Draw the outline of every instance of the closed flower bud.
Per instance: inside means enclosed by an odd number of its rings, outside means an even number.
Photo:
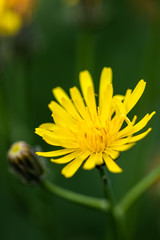
[[[44,173],[44,167],[40,158],[36,156],[32,147],[25,142],[21,141],[19,142],[17,142],[12,145],[8,152],[8,160],[11,170],[16,176],[20,178],[21,181],[29,183],[39,182]]]

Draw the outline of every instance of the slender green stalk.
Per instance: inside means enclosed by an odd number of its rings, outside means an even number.
[[[110,206],[109,202],[107,200],[103,199],[93,198],[95,197],[89,197],[81,194],[75,193],[71,191],[64,189],[58,186],[57,186],[49,181],[45,180],[42,180],[40,184],[42,188],[55,195],[71,202],[74,203],[81,205],[97,210],[104,212],[106,212],[109,210]]]
[[[110,183],[105,174],[103,167],[99,167],[99,171],[101,179],[102,179],[104,190],[104,194],[107,200],[108,200],[110,204],[109,215],[108,213],[110,227],[107,229],[110,230],[109,234],[109,236],[107,232],[107,238],[105,239],[111,238],[109,239],[124,240],[126,239],[126,236],[124,222],[124,218],[123,214],[115,214],[115,202],[112,191]]]
[[[77,72],[79,72],[83,70],[88,69],[89,71],[93,71],[94,62],[95,58],[94,54],[95,42],[94,34],[90,31],[81,30],[77,35],[76,44],[75,54],[76,52],[75,65],[75,70],[76,75],[74,83],[76,85],[80,84],[79,83],[77,79]]]
[[[108,198],[108,200],[112,206],[113,207],[115,200],[114,202],[113,192],[112,194],[110,183],[108,178],[107,180],[107,178],[104,171],[103,167],[99,167],[99,172],[101,179],[103,183],[104,190],[104,194],[106,198],[107,200]]]
[[[126,213],[126,212],[135,202],[139,198],[154,184],[160,179],[160,166],[154,170],[149,174],[145,177],[130,190],[124,197],[116,207],[115,209],[115,213],[119,214]]]

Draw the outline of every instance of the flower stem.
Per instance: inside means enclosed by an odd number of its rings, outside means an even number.
[[[95,52],[94,47],[95,49],[95,40],[94,33],[90,31],[81,30],[77,35],[76,46],[75,53],[76,51],[75,67],[76,71],[76,73],[81,71],[85,69],[87,69],[91,71],[93,71],[94,62],[95,58],[94,54]],[[75,83],[74,81],[74,85],[76,85],[80,83],[76,81]],[[77,79],[77,74],[76,77],[75,79]]]
[[[119,208],[120,210],[121,208],[121,212],[126,213],[126,212],[135,202],[139,197],[143,194],[154,184],[160,179],[160,165],[159,167],[155,169],[149,174],[145,177],[130,190],[124,197],[116,207],[115,210],[117,213]]]
[[[51,181],[43,180],[40,183],[41,187],[51,193],[71,202],[74,203],[87,207],[104,212],[106,212],[109,210],[110,206],[109,202],[108,201],[104,199],[100,199],[92,197],[90,197],[67,190],[55,185],[56,184],[49,182]]]
[[[109,216],[110,229],[110,231],[112,227],[112,233],[111,230],[108,237],[107,235],[107,239],[110,238],[118,240],[125,240],[126,238],[125,228],[124,223],[124,218],[123,213],[119,214],[116,213],[118,212],[115,212],[115,202],[110,184],[109,180],[106,176],[104,170],[102,166],[99,167],[99,172],[101,179],[103,183],[104,190],[104,194],[106,198],[109,202],[110,204],[110,208],[108,212],[109,213],[108,218]],[[118,213],[121,212],[119,208],[118,207],[119,212]],[[109,228],[108,229],[109,231]]]
[[[106,198],[106,200],[107,198],[112,206],[113,206],[115,201],[114,200],[113,194],[111,190],[109,179],[107,179],[107,178],[104,171],[103,167],[99,167],[99,173],[103,183],[104,190],[104,194]]]

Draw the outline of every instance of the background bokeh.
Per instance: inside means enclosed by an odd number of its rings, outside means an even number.
[[[34,129],[42,123],[52,121],[51,114],[48,108],[48,104],[52,99],[52,88],[59,85],[67,91],[74,85],[79,86],[78,79],[79,71],[86,69],[90,71],[93,77],[97,93],[100,73],[104,66],[112,67],[113,72],[114,92],[124,94],[127,88],[133,89],[141,77],[148,83],[145,92],[130,114],[131,119],[135,113],[140,120],[147,112],[158,111],[149,124],[153,129],[149,135],[130,150],[122,154],[118,163],[124,170],[122,174],[109,174],[112,181],[113,188],[117,201],[146,174],[160,164],[160,123],[159,119],[160,99],[160,2],[156,0],[78,0],[43,0],[37,1],[31,23],[23,27],[15,36],[0,37],[0,239],[5,240],[17,239],[60,240],[93,240],[106,239],[108,229],[106,219],[104,214],[72,204],[51,195],[36,186],[29,186],[22,184],[10,174],[6,154],[11,144],[16,141],[23,140],[34,146],[39,145],[46,151],[53,149],[34,134]],[[130,239],[160,239],[160,187],[158,183],[141,198],[127,214],[127,228]],[[57,184],[71,190],[93,196],[100,197],[104,195],[97,170],[88,171],[80,170],[70,179],[65,179],[60,173],[62,166],[53,164],[46,158],[46,163],[48,167],[48,177]]]

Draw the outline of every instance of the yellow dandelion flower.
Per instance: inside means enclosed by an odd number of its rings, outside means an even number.
[[[12,35],[17,34],[20,29],[22,26],[22,22],[20,16],[18,14],[8,10],[9,11],[5,11],[1,17],[0,26],[0,35]]]
[[[35,0],[0,0],[0,35],[4,36],[17,34],[23,26],[24,24],[30,20],[33,9],[34,3]]]
[[[62,147],[63,149],[47,152],[37,152],[38,155],[46,157],[53,157],[52,162],[60,164],[68,163],[62,170],[62,174],[66,177],[72,177],[83,163],[83,168],[89,170],[94,168],[97,166],[105,164],[109,171],[116,173],[122,172],[122,170],[115,161],[118,157],[120,153],[129,149],[138,141],[145,137],[151,130],[150,128],[141,134],[133,135],[143,129],[155,113],[147,114],[136,124],[136,116],[131,120],[126,116],[139,100],[144,91],[146,83],[141,79],[134,90],[128,89],[126,92],[125,96],[119,95],[113,95],[112,76],[112,69],[105,67],[102,71],[100,79],[98,107],[97,107],[93,82],[90,74],[87,70],[80,73],[80,84],[83,96],[81,94],[77,87],[70,88],[70,93],[71,99],[62,88],[58,87],[52,90],[57,102],[52,100],[49,105],[50,111],[51,110],[54,123],[46,123],[39,126],[35,131],[40,136],[49,144]]]

